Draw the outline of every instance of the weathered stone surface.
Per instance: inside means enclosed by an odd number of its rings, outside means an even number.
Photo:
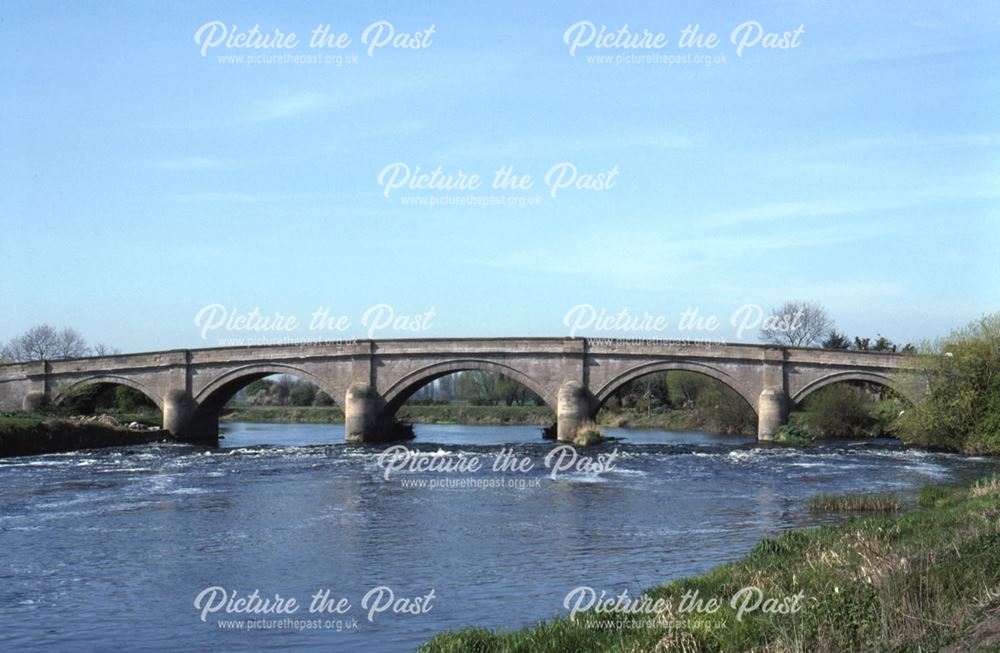
[[[726,384],[742,396],[758,415],[761,437],[767,438],[784,420],[789,406],[831,382],[860,379],[890,386],[907,395],[892,376],[907,360],[898,354],[794,348],[761,345],[638,341],[615,341],[562,338],[500,338],[361,341],[353,344],[243,347],[169,351],[7,365],[0,366],[0,410],[20,410],[44,401],[60,402],[67,393],[78,386],[95,383],[118,383],[143,392],[164,411],[164,428],[181,439],[211,439],[217,437],[219,411],[236,392],[250,382],[271,374],[290,374],[312,382],[334,399],[347,415],[347,441],[368,441],[376,425],[385,423],[414,391],[436,378],[461,370],[487,370],[505,374],[534,391],[566,422],[593,418],[600,406],[623,384],[650,372],[681,370],[701,372]],[[559,425],[560,438],[570,432]]]

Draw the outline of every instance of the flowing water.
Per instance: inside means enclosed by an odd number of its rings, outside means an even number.
[[[381,448],[345,446],[340,425],[230,425],[219,449],[161,444],[0,460],[0,650],[216,650],[408,651],[440,631],[467,626],[516,627],[565,613],[564,596],[576,586],[631,593],[673,578],[699,573],[745,554],[759,540],[788,528],[818,523],[806,506],[814,494],[865,491],[895,492],[910,500],[921,486],[996,471],[996,461],[907,449],[892,441],[844,442],[798,449],[757,446],[751,438],[608,429],[617,440],[578,453],[596,460],[552,475],[554,443],[541,440],[537,426],[417,426],[418,439],[406,445],[423,465],[479,461],[482,469],[459,471],[394,471],[386,480]],[[261,598],[295,598],[299,607],[293,614],[241,614],[198,610],[195,598],[202,595],[201,609],[256,591]],[[343,598],[339,613],[310,613],[312,597],[325,589],[328,606]],[[499,460],[531,463],[530,470],[492,470]]]

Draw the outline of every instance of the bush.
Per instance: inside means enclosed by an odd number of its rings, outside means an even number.
[[[741,396],[733,390],[720,383],[716,383],[714,388],[702,393],[697,402],[701,410],[707,413],[710,425],[715,432],[731,434],[754,433],[757,425],[756,415],[753,410]]]
[[[321,391],[317,392],[313,401],[313,405],[318,406],[333,406],[335,403],[333,399],[326,392]]]
[[[779,427],[774,434],[773,441],[780,444],[800,445],[812,442],[812,438],[807,429],[798,424],[789,423]]]
[[[577,446],[591,446],[603,442],[604,438],[603,434],[600,428],[596,423],[587,421],[581,424],[578,428],[572,443]]]
[[[156,410],[156,405],[147,397],[142,393],[128,386],[116,386],[114,394],[115,396],[115,406],[118,411],[125,413],[132,413],[141,412],[149,410]]]
[[[913,407],[905,411],[896,426],[900,439],[912,444],[975,453],[1000,454],[1000,338],[1000,312],[985,317],[935,343],[922,345],[919,353],[913,355],[910,361],[916,372],[903,378],[924,394]]]
[[[805,420],[810,432],[815,436],[840,437],[853,437],[869,435],[874,425],[872,410],[874,402],[870,396],[864,389],[842,383],[837,383],[820,389],[807,399]]]
[[[293,386],[289,393],[289,403],[294,406],[308,406],[313,404],[315,400],[317,391],[316,386],[310,383],[300,383]]]

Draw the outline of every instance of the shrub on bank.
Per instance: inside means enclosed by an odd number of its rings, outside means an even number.
[[[772,441],[779,444],[796,445],[810,444],[813,440],[808,430],[804,427],[792,422],[790,422],[779,427],[775,432]]]
[[[581,424],[578,428],[572,443],[577,446],[590,446],[598,444],[604,441],[604,436],[599,426],[590,420]]]
[[[910,444],[981,454],[1000,454],[1000,313],[994,313],[979,320],[935,343],[925,343],[909,362],[917,371],[902,377],[921,395],[914,406],[904,411],[896,426],[900,438]]]
[[[810,433],[817,436],[838,437],[856,437],[869,435],[872,421],[872,410],[873,400],[864,389],[843,383],[836,383],[816,391],[806,402],[806,420]]]

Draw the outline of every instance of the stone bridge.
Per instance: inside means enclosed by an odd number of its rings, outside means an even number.
[[[840,381],[867,381],[891,387],[912,400],[911,392],[901,386],[893,373],[903,367],[905,359],[899,354],[796,348],[764,345],[572,338],[502,338],[490,339],[365,340],[348,343],[194,349],[0,365],[0,410],[30,410],[49,402],[57,404],[73,391],[87,384],[122,384],[144,393],[163,411],[163,427],[182,440],[216,440],[220,413],[228,401],[248,383],[272,374],[289,374],[313,383],[335,400],[345,413],[345,437],[348,442],[376,442],[401,406],[416,390],[438,378],[457,371],[481,370],[501,373],[534,391],[556,413],[558,439],[571,440],[579,423],[594,418],[601,405],[622,385],[648,373],[672,370],[699,372],[724,383],[741,396],[757,413],[759,439],[769,439],[786,418],[788,408],[821,387]]]

